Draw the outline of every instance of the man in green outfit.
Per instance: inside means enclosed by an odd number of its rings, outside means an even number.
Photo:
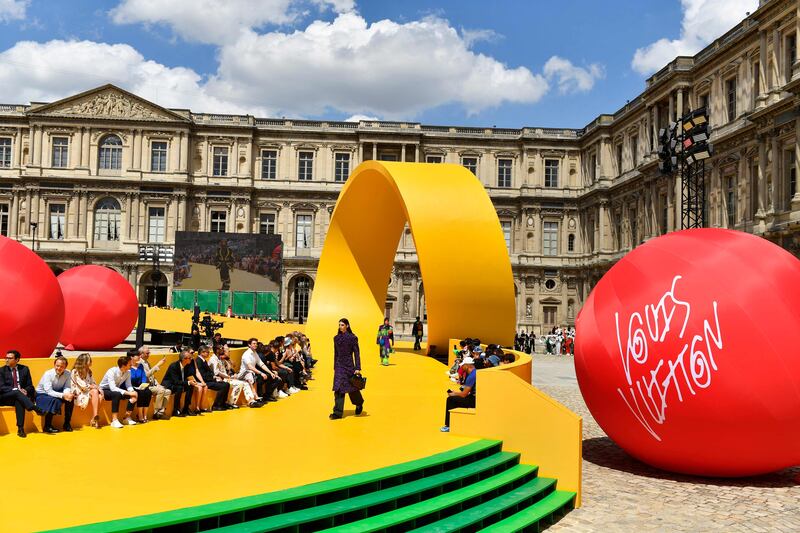
[[[377,337],[377,343],[380,348],[381,364],[388,367],[389,361],[389,356],[393,349],[394,342],[393,333],[393,328],[389,323],[389,319],[385,317],[383,324],[379,327]]]

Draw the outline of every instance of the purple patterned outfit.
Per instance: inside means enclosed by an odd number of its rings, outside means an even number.
[[[361,370],[359,345],[357,338],[353,333],[338,333],[333,339],[334,345],[334,378],[332,390],[335,394],[335,404],[332,416],[340,417],[343,415],[344,399],[345,394],[349,394],[351,402],[358,407],[362,405],[364,401],[360,391],[355,389],[350,383],[350,379],[356,370]]]

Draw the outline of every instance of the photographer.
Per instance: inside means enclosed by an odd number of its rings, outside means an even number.
[[[447,393],[445,424],[439,431],[446,432],[450,432],[450,410],[456,408],[474,408],[476,403],[476,379],[477,371],[475,368],[473,357],[465,356],[462,361],[461,366],[467,373],[464,383],[459,392],[448,390]]]

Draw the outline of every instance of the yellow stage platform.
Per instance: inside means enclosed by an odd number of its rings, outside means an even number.
[[[97,430],[86,427],[69,434],[48,435],[35,432],[23,440],[11,434],[0,437],[0,456],[6,458],[4,479],[14,481],[15,513],[1,513],[0,530],[4,533],[53,529],[147,514],[267,492],[356,473],[419,458],[467,444],[477,439],[439,433],[444,413],[444,392],[450,384],[440,363],[423,356],[400,352],[392,356],[392,365],[381,368],[375,344],[363,345],[362,362],[368,381],[364,414],[355,418],[352,406],[346,405],[345,419],[333,421],[327,419],[332,407],[332,370],[329,357],[318,364],[308,390],[258,409],[245,409],[156,422],[116,430],[107,426]],[[49,485],[58,493],[57,505],[45,505],[37,495]]]

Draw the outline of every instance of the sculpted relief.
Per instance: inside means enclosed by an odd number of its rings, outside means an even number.
[[[97,116],[149,120],[163,120],[168,117],[161,113],[138,102],[132,100],[121,94],[110,92],[106,92],[94,96],[88,99],[46,111],[45,114],[66,115]]]

